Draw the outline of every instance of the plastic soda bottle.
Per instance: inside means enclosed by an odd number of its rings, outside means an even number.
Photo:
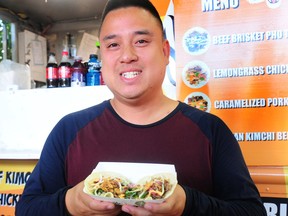
[[[53,52],[49,53],[49,57],[48,62],[46,68],[46,82],[47,88],[53,88],[58,87],[58,66],[55,57],[55,53],[51,53]]]
[[[90,58],[88,64],[88,71],[86,75],[86,85],[89,86],[94,86],[99,85],[101,84],[100,73],[100,63],[96,54],[90,54]]]
[[[62,58],[58,68],[58,69],[59,87],[70,87],[71,85],[71,63],[69,62],[68,51],[64,50],[62,53]]]
[[[76,57],[71,69],[71,87],[81,87],[85,86],[85,69],[86,71],[84,64],[82,62],[82,58],[78,56],[79,57]]]

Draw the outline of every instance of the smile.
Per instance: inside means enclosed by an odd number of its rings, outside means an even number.
[[[120,75],[122,76],[129,79],[134,78],[140,74],[140,72],[125,72]]]

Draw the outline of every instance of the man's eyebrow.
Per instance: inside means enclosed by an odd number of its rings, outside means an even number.
[[[113,35],[108,35],[103,38],[104,41],[112,39],[117,37],[117,35],[115,34],[111,34]]]
[[[150,31],[146,30],[138,30],[133,33],[135,35],[153,35]],[[104,41],[110,40],[115,38],[118,36],[115,34],[110,34],[112,35],[108,35],[103,38]]]
[[[137,30],[139,31],[135,31],[134,34],[137,35],[152,35],[152,33],[150,31],[146,30]]]

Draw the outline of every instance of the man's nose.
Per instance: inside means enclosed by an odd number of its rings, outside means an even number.
[[[137,54],[134,47],[132,46],[126,46],[125,48],[124,46],[121,56],[121,62],[124,63],[128,63],[134,61],[136,61],[138,58]]]

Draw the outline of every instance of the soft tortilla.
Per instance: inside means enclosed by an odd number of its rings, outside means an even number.
[[[85,179],[84,183],[84,187],[83,191],[88,194],[91,195],[95,196],[92,191],[90,185],[92,181],[98,180],[102,177],[103,178],[111,177],[112,178],[116,177],[119,178],[128,184],[132,182],[124,176],[118,173],[112,172],[93,172]],[[135,184],[139,184],[144,185],[148,181],[155,178],[160,177],[167,179],[171,185],[171,187],[165,194],[161,199],[165,199],[169,197],[173,193],[176,186],[178,182],[177,181],[177,177],[175,172],[175,174],[171,173],[160,173],[149,176],[146,176],[140,179],[138,182],[134,183]]]

